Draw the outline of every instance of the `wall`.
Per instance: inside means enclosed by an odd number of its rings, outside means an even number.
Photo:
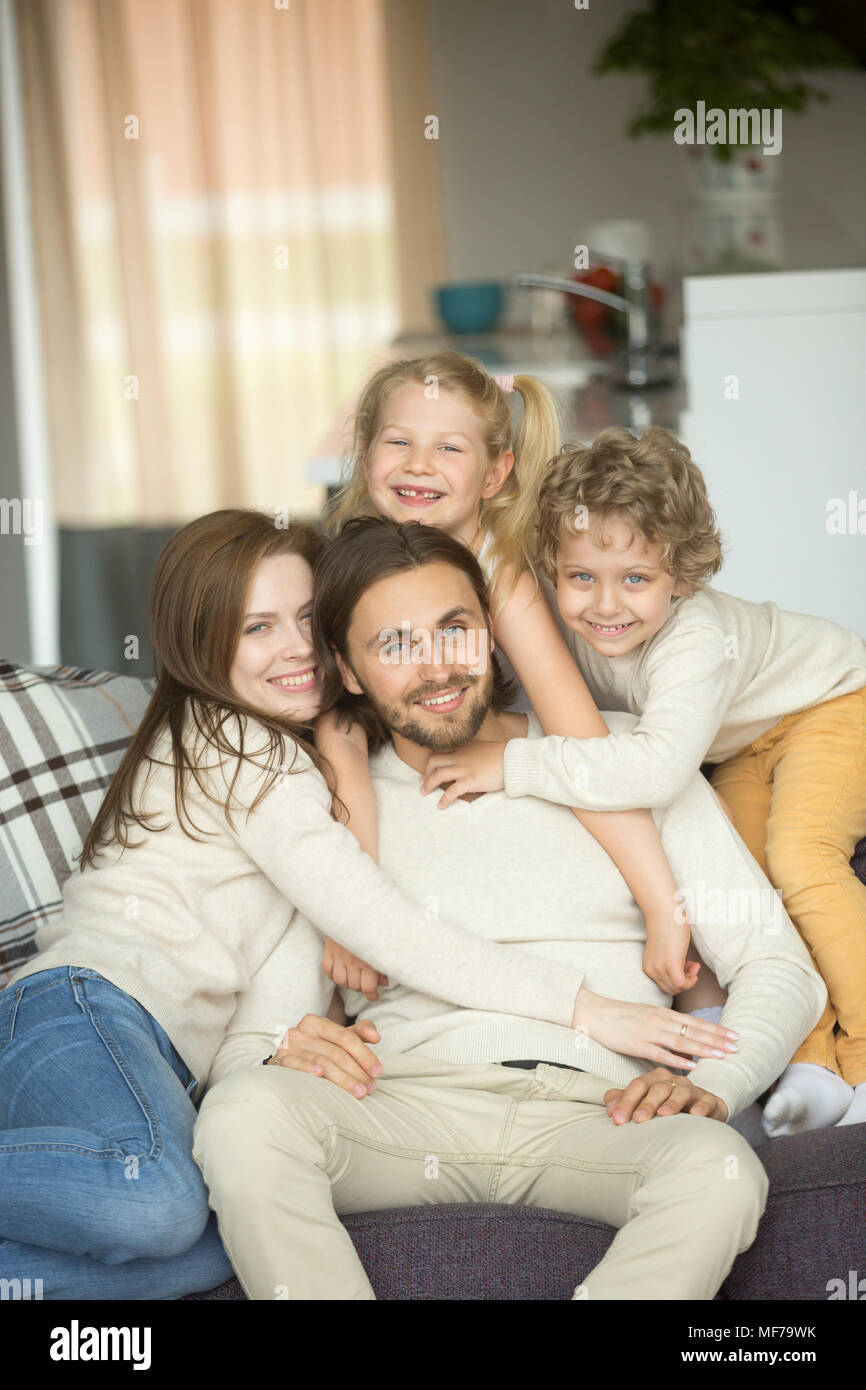
[[[9,499],[20,497],[23,491],[19,471],[10,337],[6,255],[2,195],[0,191],[0,498]],[[25,549],[23,536],[0,534],[0,658],[28,662],[31,654],[25,581]]]
[[[679,264],[683,152],[666,136],[646,136],[635,142],[624,137],[624,126],[641,101],[645,80],[639,75],[590,76],[589,68],[626,13],[642,7],[628,0],[590,0],[587,11],[561,0],[430,0],[429,17],[435,115],[439,116],[447,258],[452,278],[494,277],[563,260],[591,221],[637,216],[649,222],[655,235],[658,265],[663,271]],[[816,80],[835,98],[804,115],[784,117],[782,163],[787,212],[794,228],[806,222],[815,245],[815,265],[857,265],[866,260],[866,169],[862,156],[862,133],[866,126],[866,81],[859,71],[821,73]]]

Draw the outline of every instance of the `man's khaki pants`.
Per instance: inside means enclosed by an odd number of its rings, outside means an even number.
[[[249,1298],[259,1300],[373,1300],[375,1295],[339,1215],[434,1203],[513,1203],[574,1213],[619,1228],[608,1253],[572,1295],[590,1300],[712,1300],[738,1254],[752,1245],[767,1198],[768,1180],[760,1160],[739,1133],[718,1120],[679,1114],[616,1126],[606,1113],[602,1098],[612,1083],[589,1074],[542,1064],[532,1071],[494,1065],[447,1064],[419,1054],[389,1053],[379,1044],[372,1047],[384,1067],[373,1094],[359,1100],[324,1077],[272,1065],[245,1068],[224,1078],[205,1096],[194,1131],[194,1156],[203,1173],[226,1251]]]

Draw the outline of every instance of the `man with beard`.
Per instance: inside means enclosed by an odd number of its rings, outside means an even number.
[[[431,933],[440,914],[486,936],[577,966],[584,972],[573,1028],[454,1006],[391,982],[353,1028],[306,1016],[264,1068],[260,1064],[299,978],[288,953],[266,963],[244,997],[213,1069],[193,1145],[233,1264],[251,1299],[371,1300],[373,1292],[339,1214],[433,1202],[512,1202],[572,1212],[617,1226],[619,1235],[573,1297],[595,1299],[713,1299],[737,1255],[754,1241],[769,1186],[759,1158],[730,1123],[766,1090],[821,1013],[825,991],[793,926],[781,911],[772,923],[696,919],[692,925],[697,948],[729,993],[721,1026],[678,1013],[643,970],[644,920],[616,866],[565,806],[502,792],[464,796],[444,810],[419,790],[429,753],[457,749],[469,740],[542,736],[536,716],[512,713],[497,664],[483,577],[471,552],[437,528],[366,518],[347,524],[322,557],[315,576],[314,640],[325,677],[324,708],[342,691],[369,734],[379,823],[380,865],[429,910]],[[699,901],[754,895],[768,885],[703,778],[697,774],[682,796],[654,816],[676,879]],[[604,715],[611,730],[632,726],[634,715]],[[364,1005],[361,995],[345,993],[350,1015]]]

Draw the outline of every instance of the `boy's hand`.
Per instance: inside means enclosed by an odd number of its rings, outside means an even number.
[[[369,1000],[379,999],[378,986],[388,987],[389,982],[388,977],[329,938],[325,939],[321,967],[323,971],[336,985],[362,993]]]
[[[690,942],[690,928],[688,922],[682,924],[671,918],[658,924],[647,918],[647,941],[644,949],[642,965],[643,970],[664,992],[672,997],[691,988],[696,984],[701,966],[699,962],[689,961],[686,957]]]
[[[623,1089],[613,1089],[605,1093],[604,1100],[608,1113],[615,1124],[625,1123],[633,1118],[635,1123],[641,1123],[656,1115],[663,1118],[667,1115],[681,1112],[726,1121],[728,1116],[728,1107],[721,1098],[698,1087],[685,1078],[674,1076],[666,1068],[658,1067],[645,1073]]]
[[[504,789],[504,758],[505,742],[476,740],[450,753],[432,753],[428,759],[421,785],[422,794],[426,794],[438,787],[451,783],[437,804],[437,809],[443,809],[465,793],[481,793],[498,791]]]
[[[270,1065],[278,1065],[323,1076],[360,1099],[375,1091],[374,1077],[382,1072],[382,1063],[364,1042],[379,1042],[380,1036],[374,1024],[368,1020],[359,1020],[350,1027],[341,1026],[330,1019],[315,1015],[306,1015],[296,1027],[288,1030]]]

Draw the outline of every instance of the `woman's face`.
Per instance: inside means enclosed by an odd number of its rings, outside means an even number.
[[[270,715],[287,716],[300,722],[307,722],[318,713],[320,703],[319,672],[311,641],[311,618],[313,591],[312,571],[306,560],[294,553],[268,557],[260,562],[253,576],[247,597],[239,642],[229,676],[233,691],[241,702]]]

